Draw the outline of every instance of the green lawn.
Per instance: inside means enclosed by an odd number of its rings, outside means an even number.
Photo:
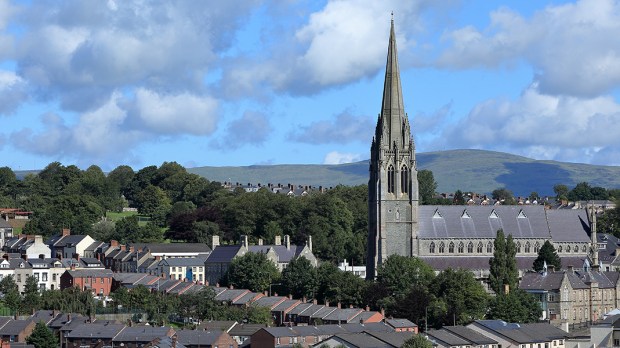
[[[149,220],[150,222],[150,217],[145,215],[140,215],[136,212],[113,212],[109,211],[105,213],[108,220],[116,222],[126,217],[137,215],[139,220],[139,225],[142,226],[146,225]]]

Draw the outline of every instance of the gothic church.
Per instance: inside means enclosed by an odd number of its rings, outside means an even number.
[[[512,234],[517,247],[517,264],[521,271],[530,270],[540,248],[546,240],[551,240],[562,259],[563,267],[570,266],[580,267],[593,251],[596,244],[596,233],[591,233],[591,218],[584,209],[568,210],[546,210],[543,205],[510,206],[420,206],[418,200],[418,185],[414,143],[407,114],[405,112],[399,69],[393,18],[392,18],[388,48],[382,103],[374,137],[372,141],[369,174],[369,207],[367,277],[373,279],[379,266],[392,254],[420,257],[436,270],[451,268],[464,268],[472,270],[479,279],[488,276],[489,260],[493,253],[493,243],[497,230],[502,229],[506,235]]]

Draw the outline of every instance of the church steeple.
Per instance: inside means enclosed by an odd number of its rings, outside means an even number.
[[[381,110],[376,128],[376,132],[371,147],[371,153],[369,187],[369,222],[367,272],[367,278],[373,278],[378,267],[392,254],[410,256],[418,254],[417,228],[418,214],[418,188],[415,152],[408,119],[404,109],[393,17],[390,30]]]
[[[378,142],[385,146],[390,148],[394,146],[408,148],[410,144],[410,132],[408,119],[405,113],[399,67],[394,22],[393,17],[391,23],[385,74],[381,111],[375,137]]]

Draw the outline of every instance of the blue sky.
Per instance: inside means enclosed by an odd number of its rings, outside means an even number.
[[[620,6],[620,2],[603,0],[562,1],[340,0],[114,1],[0,1],[0,149],[1,163],[16,170],[39,169],[53,161],[85,167],[94,164],[107,171],[125,163],[137,169],[171,160],[188,167],[265,164],[320,163],[342,163],[367,159],[381,98],[391,10],[395,19],[403,92],[418,152],[470,148],[502,151],[534,158],[620,166]]]

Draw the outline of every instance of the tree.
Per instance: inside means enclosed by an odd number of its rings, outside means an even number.
[[[461,205],[465,204],[465,201],[463,193],[461,190],[457,190],[454,195],[453,202],[454,205]]]
[[[548,266],[553,265],[556,270],[561,269],[561,260],[557,253],[555,248],[548,239],[540,249],[538,253],[538,256],[533,263],[533,267],[536,272],[542,271],[545,261]]]
[[[406,340],[405,341],[401,347],[402,348],[431,348],[434,346],[433,345],[427,338],[420,334],[415,334],[410,338]]]
[[[424,169],[419,171],[418,172],[417,176],[419,188],[419,192],[420,204],[426,205],[430,204],[434,204],[434,200],[435,192],[437,188],[437,183],[434,178],[432,171]]]
[[[483,318],[487,310],[488,295],[483,287],[474,277],[470,271],[461,269],[456,270],[446,269],[436,277],[431,286],[432,292],[445,303],[446,312],[443,318],[436,318],[446,324],[452,324],[461,325],[469,323],[475,320]]]
[[[500,319],[508,322],[529,323],[533,323],[538,321],[542,311],[537,299],[532,295],[520,289],[514,289],[507,294],[501,293],[494,297],[490,302],[489,311],[487,315],[489,319]]]
[[[499,189],[495,189],[492,193],[492,198],[497,201],[501,202],[501,204],[506,205],[512,205],[516,204],[516,199],[515,201],[514,195],[511,191],[505,188],[497,188]]]
[[[258,292],[263,292],[269,289],[270,284],[277,282],[280,276],[279,272],[275,265],[269,260],[265,254],[259,253],[248,252],[244,255],[233,259],[227,271],[226,278],[227,283],[237,288],[243,288]]]
[[[114,239],[122,243],[131,242],[136,242],[140,235],[140,228],[138,219],[138,215],[132,215],[123,218],[115,223]]]
[[[43,321],[39,321],[36,325],[30,336],[26,337],[26,343],[31,344],[35,346],[35,348],[55,348],[59,346],[58,337],[47,327]]]
[[[289,294],[298,299],[304,298],[312,298],[316,291],[317,285],[317,273],[316,269],[306,257],[295,257],[283,271],[281,281],[284,288],[286,288]]]
[[[516,247],[511,234],[506,240],[502,229],[497,231],[494,243],[494,252],[493,256],[489,261],[490,268],[489,281],[491,289],[497,294],[503,293],[505,285],[509,285],[509,289],[516,289],[518,280],[518,269],[516,263]]]
[[[553,188],[554,192],[556,195],[556,200],[563,200],[567,199],[569,190],[567,186],[563,184],[555,184]]]
[[[3,295],[2,299],[6,306],[13,311],[17,313],[19,311],[21,304],[21,297],[18,290],[18,286],[15,282],[12,275],[6,275],[0,282],[0,291]]]
[[[25,282],[23,299],[21,308],[26,312],[30,313],[36,310],[40,309],[41,303],[41,297],[39,292],[38,281],[34,276],[28,275]]]
[[[407,257],[393,254],[389,256],[377,271],[377,282],[383,286],[390,294],[397,295],[403,295],[409,292],[413,285],[417,285],[428,286],[434,278],[435,274],[432,268],[425,263],[421,259],[414,257]]]

